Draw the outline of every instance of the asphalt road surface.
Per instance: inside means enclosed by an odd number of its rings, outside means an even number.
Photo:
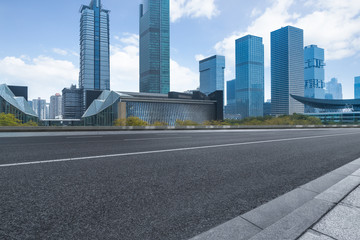
[[[267,130],[191,131],[125,132],[118,134],[94,133],[74,133],[64,136],[15,137],[8,138],[9,134],[0,134],[0,239],[154,239],[159,240],[188,239],[223,223],[352,161],[360,157],[360,129],[329,129],[313,130]]]

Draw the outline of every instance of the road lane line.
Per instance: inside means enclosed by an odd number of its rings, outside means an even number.
[[[101,138],[104,136],[83,136],[81,137],[65,137],[68,139],[80,139],[95,138]]]
[[[133,139],[124,139],[124,141],[137,141],[152,140],[156,140],[171,139],[184,139],[193,138],[191,137],[167,137],[163,138],[141,138],[135,139],[137,138]]]
[[[249,142],[235,143],[228,144],[214,145],[194,147],[183,148],[171,149],[161,150],[149,151],[139,152],[127,153],[115,154],[105,155],[93,156],[73,158],[62,159],[52,160],[37,161],[29,162],[25,162],[6,164],[1,164],[0,167],[1,168],[19,166],[32,165],[50,163],[66,162],[75,161],[95,159],[100,159],[118,157],[126,156],[143,155],[150,154],[163,153],[183,151],[196,150],[203,149],[216,148],[236,146],[249,145],[267,143],[279,142],[292,141],[310,139],[325,138],[329,137],[344,136],[359,134],[360,133],[355,133],[337,134],[317,136],[301,137],[294,138],[280,139],[269,140]]]

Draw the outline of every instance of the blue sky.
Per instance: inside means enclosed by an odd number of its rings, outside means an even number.
[[[234,64],[234,39],[250,33],[264,38],[266,61],[265,81],[266,89],[266,99],[270,99],[270,32],[283,26],[290,25],[303,28],[305,32],[305,44],[315,44],[326,49],[326,81],[336,76],[343,85],[345,98],[353,98],[353,88],[354,76],[360,75],[360,0],[255,0],[251,1],[235,0],[171,0],[171,90],[180,91],[195,89],[199,85],[198,62],[200,58],[216,54],[226,55],[226,81],[235,77]],[[79,9],[82,4],[89,4],[90,0],[64,0],[60,1],[38,0],[28,1],[20,0],[2,1],[0,9],[0,28],[2,33],[0,40],[0,83],[28,85],[30,98],[42,97],[47,99],[64,88],[78,83],[79,49]],[[113,0],[102,0],[104,7],[110,10],[111,54],[111,86],[112,90],[138,91],[138,7],[140,0],[125,1]]]

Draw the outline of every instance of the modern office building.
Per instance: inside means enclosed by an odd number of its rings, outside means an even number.
[[[57,93],[56,94],[50,97],[49,115],[49,119],[61,119],[62,117],[62,98],[61,94]]]
[[[236,40],[236,76],[235,87],[236,109],[237,113],[241,115],[242,118],[263,116],[264,92],[264,46],[261,37],[248,35]]]
[[[140,49],[140,92],[149,93],[158,93],[167,94],[170,90],[170,23],[169,0],[142,0],[142,4],[140,4]]]
[[[360,99],[360,75],[359,77],[355,77],[354,90],[354,95],[356,99]]]
[[[103,91],[99,98],[92,103],[83,116],[84,125],[90,126],[112,126],[117,119],[125,119],[131,116],[137,117],[151,124],[157,122],[165,122],[171,126],[175,125],[176,120],[190,120],[200,123],[211,120],[223,120],[223,91],[217,91],[207,96],[199,92],[195,92],[191,94],[171,92],[167,94],[133,93],[109,91]]]
[[[309,113],[306,115],[317,117],[321,119],[323,123],[329,123],[333,122],[338,123],[360,123],[360,99],[351,99],[347,100],[337,99],[317,99],[298,96],[291,95],[291,97],[302,103],[311,107],[324,110],[318,113]]]
[[[47,119],[47,104],[45,99],[41,99],[40,97],[37,99],[33,99],[32,102],[33,109],[40,121],[41,120]]]
[[[26,86],[12,86],[8,85],[8,87],[13,93],[16,97],[24,97],[25,100],[28,101],[28,87]]]
[[[263,110],[264,114],[262,115],[266,116],[270,116],[271,114],[271,100],[266,100],[268,101],[264,102],[263,106]]]
[[[338,82],[338,80],[337,78],[333,78],[328,82],[326,84],[326,93],[331,95],[331,99],[343,99],[342,86],[342,84]],[[330,98],[330,96],[327,97]]]
[[[69,88],[64,88],[62,91],[62,98],[63,104],[62,102],[63,107],[62,111],[63,119],[81,119],[82,114],[83,110],[83,90],[81,89],[76,88],[76,85],[73,85]]]
[[[199,61],[200,83],[200,91],[208,95],[209,94],[218,90],[223,91],[224,91],[224,78],[225,60],[225,56],[215,55],[213,56]]]
[[[272,115],[290,115],[294,113],[304,113],[304,106],[289,96],[291,94],[300,96],[304,96],[304,51],[303,30],[291,26],[287,26],[271,33],[271,99]]]
[[[80,63],[79,88],[86,90],[110,90],[110,69],[109,38],[109,11],[102,8],[101,0],[91,0],[90,5],[83,5],[80,10],[81,14],[80,27]],[[86,95],[86,91],[83,91],[83,104],[85,104]],[[85,110],[85,106],[83,106],[83,110]]]
[[[315,45],[305,46],[304,53],[304,58],[305,66],[304,70],[305,86],[305,90],[304,97],[323,99],[325,98],[325,76],[324,65],[325,67],[324,58],[324,49],[320,48]],[[305,113],[313,113],[317,112],[317,110],[305,105]]]
[[[10,89],[6,84],[1,84],[0,87],[0,113],[11,114],[13,114],[16,118],[20,120],[24,123],[31,121],[36,122],[39,120],[37,115],[33,110],[30,105],[23,96],[16,96]]]

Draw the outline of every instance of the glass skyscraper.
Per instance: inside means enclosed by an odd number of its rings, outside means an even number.
[[[142,0],[142,4],[140,4],[140,73],[140,92],[151,93],[160,93],[167,94],[170,90],[170,23],[169,0]]]
[[[304,105],[289,96],[291,94],[299,96],[304,96],[304,49],[303,30],[291,26],[287,26],[271,33],[271,100],[272,114],[277,115],[290,115],[294,113],[304,113]]]
[[[343,99],[342,86],[342,84],[338,82],[338,80],[337,78],[333,78],[328,82],[326,84],[326,92],[328,96],[328,99]]]
[[[356,77],[355,77],[354,92],[355,99],[360,99],[360,76]]]
[[[249,35],[236,40],[236,76],[235,87],[236,109],[237,113],[241,115],[241,118],[263,116],[264,92],[264,46],[261,37]]]
[[[210,57],[200,61],[199,63],[200,79],[200,91],[203,93],[207,94],[207,95],[214,92],[218,90],[220,90],[224,91],[224,77],[225,61],[225,57],[223,56],[216,55],[211,57]]]
[[[305,46],[304,53],[304,59],[305,65],[304,69],[305,87],[305,94],[304,92],[305,97],[321,99],[325,99],[325,76],[324,65],[325,67],[324,58],[324,49],[320,48],[315,45]],[[305,113],[315,113],[316,111],[315,109],[307,106],[305,106]]]
[[[83,5],[80,10],[81,14],[80,27],[80,66],[79,87],[85,90],[110,90],[110,67],[109,44],[109,11],[102,8],[101,0],[92,0],[89,6]]]

